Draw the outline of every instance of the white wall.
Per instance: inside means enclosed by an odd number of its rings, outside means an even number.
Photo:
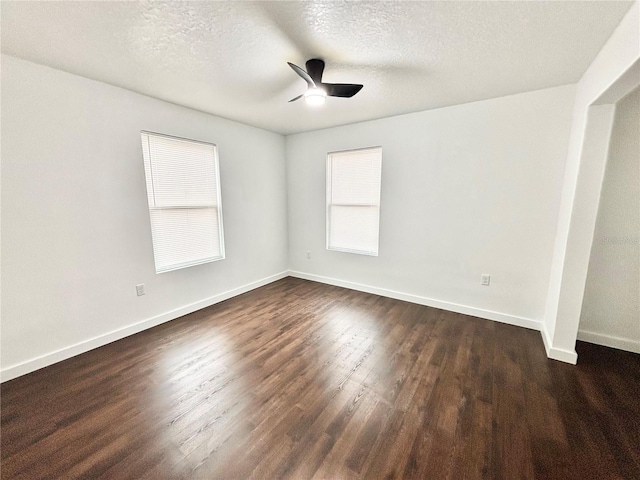
[[[108,85],[4,55],[2,57],[2,365],[3,380],[188,312],[240,291],[242,287],[283,272],[287,267],[287,233],[284,140],[283,136],[170,104]],[[219,146],[221,182],[227,259],[160,275],[155,274],[139,131],[143,129],[211,142]],[[144,282],[147,294],[137,298],[134,285]]]
[[[582,308],[578,338],[597,343],[633,351],[640,353],[640,112],[640,88],[617,103],[607,163],[602,189]]]
[[[359,284],[415,296],[407,299],[537,328],[543,316],[575,93],[575,87],[570,85],[468,104],[289,136],[286,141],[289,224],[289,266],[302,276],[347,285]],[[383,147],[380,248],[378,258],[325,250],[325,173],[327,152],[376,145]],[[480,287],[480,276],[483,272],[491,275],[491,287]]]
[[[543,329],[548,355],[572,362],[590,248],[599,191],[604,163],[583,161],[588,112],[615,80],[639,65],[638,6],[636,2],[577,86],[562,87],[286,137],[232,122],[11,57],[2,55],[2,316],[1,367],[4,380],[207,305],[279,277],[289,267],[301,275],[485,317]],[[227,255],[224,261],[159,275],[154,273],[139,135],[141,128],[219,144]],[[325,164],[327,151],[378,145],[384,146],[380,257],[364,257],[325,250]],[[479,286],[480,273],[492,274],[491,288]],[[136,298],[134,284],[146,283],[147,295]]]
[[[577,359],[575,346],[600,193],[606,160],[606,150],[614,108],[607,105],[594,105],[608,93],[621,91],[615,85],[637,84],[638,78],[637,69],[640,56],[640,16],[639,3],[635,2],[578,83],[566,164],[549,287],[544,318],[544,336],[547,352],[550,357],[575,363]],[[606,101],[616,102],[617,98],[613,97]]]

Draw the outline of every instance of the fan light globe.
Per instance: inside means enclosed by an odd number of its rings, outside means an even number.
[[[318,106],[324,104],[326,99],[327,93],[323,89],[319,88],[311,88],[304,93],[305,102],[309,105]]]

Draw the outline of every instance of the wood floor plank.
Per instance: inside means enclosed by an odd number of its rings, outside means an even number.
[[[299,279],[287,278],[1,385],[1,479],[97,478],[114,479],[394,479],[525,479],[640,478],[640,356],[578,342],[579,365],[571,366],[547,359],[539,332]]]

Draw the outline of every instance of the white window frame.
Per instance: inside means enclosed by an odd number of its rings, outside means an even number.
[[[330,246],[331,211],[331,207],[338,204],[331,203],[332,195],[332,183],[331,156],[336,154],[370,150],[380,150],[380,168],[382,171],[382,146],[372,146],[360,148],[328,152],[326,164],[326,246],[327,250],[348,253],[371,256],[379,256],[380,220],[382,175],[380,175],[380,191],[377,204],[349,204],[344,206],[350,206],[377,207],[378,219],[378,225],[376,251],[366,251]]]
[[[155,241],[154,244],[154,262],[156,270],[156,274],[164,273],[194,266],[213,262],[225,259],[222,198],[220,182],[218,148],[217,144],[145,130],[140,130],[141,141],[144,135],[169,138],[175,140],[191,143],[207,145],[213,147],[213,159],[216,179],[216,195],[217,197],[215,206],[207,205],[192,205],[186,206],[182,205],[158,206],[148,204],[149,214],[154,210],[189,209],[196,209],[211,208],[215,209],[218,217],[218,230],[220,250],[220,255],[218,256],[199,259],[194,261],[175,264],[169,267],[159,269],[156,262]],[[151,173],[153,166],[150,158],[149,162]],[[152,239],[155,234],[151,225]],[[143,161],[146,162],[143,150]],[[150,181],[153,189],[153,180]],[[145,164],[145,177],[147,173]],[[149,145],[147,150],[150,152]]]

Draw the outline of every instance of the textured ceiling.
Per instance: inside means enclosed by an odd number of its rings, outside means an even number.
[[[192,108],[286,134],[478,100],[576,82],[629,8],[632,2],[301,2],[1,2],[2,52]],[[309,57],[323,58],[327,64],[324,81],[340,83],[364,83],[364,89],[352,99],[329,98],[323,107],[313,108],[300,101],[290,104],[286,101],[304,91],[305,83],[285,64],[288,60],[301,66]]]

